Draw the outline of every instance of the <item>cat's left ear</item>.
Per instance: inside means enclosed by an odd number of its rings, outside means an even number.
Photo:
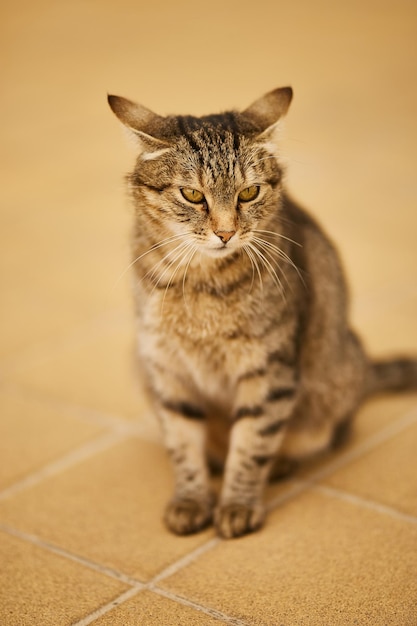
[[[154,113],[145,107],[120,96],[108,95],[108,102],[111,109],[117,117],[128,130],[130,135],[141,152],[149,158],[155,158],[156,154],[166,150],[170,148],[170,143],[158,138],[158,129],[163,124],[164,118]]]
[[[288,111],[293,95],[293,91],[291,87],[284,87],[273,90],[257,100],[240,114],[252,120],[260,130],[260,135],[266,138],[273,136],[280,120]]]

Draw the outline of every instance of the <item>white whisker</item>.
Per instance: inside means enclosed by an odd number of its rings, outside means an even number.
[[[253,244],[249,243],[248,245],[251,249],[258,257],[263,263],[263,264],[270,275],[274,283],[275,283],[284,299],[285,299],[285,295],[282,283],[276,272],[274,268],[266,256]]]
[[[115,288],[128,271],[139,261],[148,254],[168,244],[177,240],[185,237],[185,234],[176,234],[160,241],[151,246],[149,249],[131,261],[125,269],[124,269],[115,282],[113,288]]]
[[[180,263],[183,256],[189,245],[189,242],[183,242],[178,246],[176,247],[175,251],[171,251],[173,252],[177,251],[175,255],[169,262],[166,268],[162,272],[159,276],[155,284],[151,293],[153,293],[163,279],[165,275],[169,272],[173,265],[178,262]]]
[[[254,284],[255,272],[255,267],[253,261],[253,260],[250,255],[246,249],[246,246],[242,246],[244,247],[240,250],[241,253],[244,252],[246,253],[248,257],[251,264],[252,272],[252,277],[251,284],[249,292],[250,293],[252,292],[253,284]]]
[[[175,255],[176,251],[183,249],[187,246],[187,242],[181,242],[172,250],[161,259],[145,274],[144,278],[148,277],[152,281],[158,272],[158,267],[165,265],[172,255]],[[171,265],[171,261],[168,265],[168,270]]]
[[[263,293],[263,282],[261,273],[255,256],[252,252],[250,248],[251,248],[250,244],[247,244],[243,246],[243,249],[246,253],[251,263],[253,272],[253,279],[254,277],[254,271],[256,267],[256,270],[260,281],[260,285]],[[252,278],[251,289],[253,285],[253,280]]]
[[[254,237],[253,236],[253,240],[263,247],[264,249],[267,248],[272,251],[295,270],[304,286],[306,286],[305,281],[299,269],[288,254],[285,253],[282,249],[268,241],[262,238]],[[259,231],[253,231],[256,232],[261,232]]]
[[[199,248],[195,245],[191,244],[191,254],[185,268],[183,277],[182,286],[183,299],[185,307],[188,308],[185,295],[185,287],[186,275],[190,265],[198,249]]]
[[[277,264],[276,269],[280,271],[281,274],[285,280],[290,290],[292,290],[292,286],[288,279],[288,278],[281,265],[282,264],[277,263],[277,257],[282,259],[282,251],[272,244],[271,243],[256,237],[253,237],[253,241],[268,255],[274,264]]]
[[[283,234],[268,230],[258,229],[254,229],[253,232],[262,233],[266,233],[286,240],[300,247],[304,247],[300,243],[284,235]]]
[[[161,305],[161,314],[162,316],[165,301],[168,290],[178,271],[182,264],[187,258],[191,248],[195,247],[192,242],[185,242],[185,249],[177,255],[176,260],[178,261],[176,266],[169,279],[165,288],[163,297]]]

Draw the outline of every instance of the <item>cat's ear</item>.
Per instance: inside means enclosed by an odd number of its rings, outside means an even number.
[[[258,127],[262,135],[272,135],[280,119],[287,113],[293,96],[293,92],[291,87],[284,87],[273,90],[257,100],[242,112],[242,115],[252,120]]]
[[[163,122],[164,118],[154,113],[145,107],[129,100],[125,98],[113,95],[108,95],[108,102],[111,109],[117,117],[127,129],[130,137],[134,140],[135,144],[145,156],[150,159],[154,158],[166,150],[170,148],[170,144],[166,141],[159,139],[156,135],[158,134],[157,130]]]

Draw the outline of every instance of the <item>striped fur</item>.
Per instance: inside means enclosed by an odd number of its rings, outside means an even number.
[[[367,393],[385,388],[416,387],[416,362],[370,365],[356,336],[350,331],[347,315],[347,292],[337,252],[316,222],[288,198],[282,186],[283,173],[276,150],[276,128],[280,117],[286,113],[293,93],[288,87],[271,92],[244,111],[196,118],[191,116],[159,117],[144,107],[111,95],[109,105],[134,136],[138,146],[138,159],[127,181],[135,210],[133,254],[140,357],[173,464],[176,490],[164,516],[170,530],[179,534],[195,533],[213,520],[220,535],[232,538],[257,529],[264,522],[263,490],[272,471],[330,447]],[[216,508],[210,488],[207,456],[214,467],[224,466],[223,490]],[[187,200],[181,190],[195,190],[204,197],[198,205]],[[242,190],[255,187],[251,201],[239,200]]]

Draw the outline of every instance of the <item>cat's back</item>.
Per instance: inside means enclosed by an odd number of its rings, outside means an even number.
[[[327,293],[329,289],[334,295],[338,294],[338,298],[346,296],[347,286],[341,260],[337,249],[328,234],[314,217],[284,193],[283,198],[281,220],[284,226],[284,234],[293,240],[292,254],[294,262],[303,274],[306,287],[308,283],[308,289],[316,293]]]

